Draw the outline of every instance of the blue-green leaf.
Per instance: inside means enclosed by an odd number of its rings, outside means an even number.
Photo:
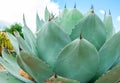
[[[9,50],[5,49],[3,49],[2,52],[2,56],[4,59],[5,60],[12,66],[17,70],[21,69],[20,68],[17,63],[16,58],[16,56],[13,56],[10,52]]]
[[[51,66],[53,67],[55,63],[58,56],[58,54],[64,46],[70,42],[71,42],[71,40],[69,36],[59,27],[60,26],[55,23],[56,22],[51,21],[49,22],[47,22],[39,32],[38,34],[37,41],[37,47],[39,54],[40,58],[46,62]]]
[[[48,21],[50,17],[50,13],[47,8],[46,6],[45,11],[44,17],[45,21]]]
[[[30,54],[34,54],[30,48],[27,42],[21,37],[16,37],[20,46],[20,48],[21,48],[26,51],[32,53]]]
[[[38,32],[41,28],[43,26],[44,22],[42,19],[41,21],[37,12],[36,17],[36,32]]]
[[[19,74],[20,69],[16,68],[14,68],[14,66],[7,62],[7,61],[0,57],[0,64],[2,64],[7,71],[17,78],[23,81],[23,82],[30,83],[35,83],[25,78],[20,75]]]
[[[8,33],[7,34],[12,45],[16,53],[19,55],[19,45],[17,39],[16,40],[15,36],[11,35],[13,34]]]
[[[104,22],[107,34],[107,39],[108,39],[112,36],[114,32],[114,28],[112,20],[112,16],[109,14],[107,15],[105,15],[104,18]]]
[[[51,68],[45,63],[41,60],[36,57],[31,56],[29,53],[25,52],[22,51],[20,54],[20,56],[17,56],[17,59],[18,63],[22,69],[34,78],[37,83],[42,83],[49,78],[54,74]]]
[[[94,13],[92,12],[90,13],[86,16],[84,16],[84,17],[76,26],[72,31],[71,35],[70,36],[72,40],[73,40],[79,37],[80,34],[82,34],[82,36],[94,45],[97,49],[98,51],[105,42],[106,40],[106,31],[104,23],[100,20],[100,18]]]
[[[66,14],[68,13],[68,9],[66,8],[64,8],[62,12],[60,14],[57,19],[57,22],[61,24],[66,16],[68,16]]]
[[[98,70],[96,74],[95,79],[96,79],[104,73],[108,71],[111,67],[117,63],[117,60],[119,63],[120,53],[120,32],[116,33],[113,37],[112,35],[112,38],[111,38],[106,42],[105,43],[101,49],[100,48],[99,54],[100,58],[100,62]]]
[[[95,83],[119,83],[120,81],[120,64],[116,66],[112,69],[102,76],[97,80],[96,81]]]
[[[63,27],[61,27],[66,33],[70,35],[72,31],[72,29],[74,29],[76,24],[80,23],[79,22],[83,17],[83,15],[75,8],[73,9],[72,10],[67,12],[67,15],[66,13],[62,21],[61,26]]]
[[[3,83],[24,83],[24,81],[22,81],[16,78],[6,71],[0,71],[0,81]]]
[[[28,27],[25,20],[25,17],[23,15],[23,19],[24,25],[22,29],[24,37],[25,40],[29,47],[30,47],[31,51],[33,51],[34,55],[37,55],[36,46],[36,39],[34,34],[33,33]]]
[[[55,65],[55,69],[54,69],[56,73],[57,74],[63,77],[64,77],[80,81],[82,83],[87,83],[95,74],[97,70],[99,62],[99,58],[98,53],[96,49],[91,43],[84,39],[77,39],[73,41],[66,46],[60,53]]]

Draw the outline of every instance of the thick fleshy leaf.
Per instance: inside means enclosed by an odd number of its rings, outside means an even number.
[[[3,83],[24,83],[24,82],[16,78],[6,71],[0,71],[0,81]]]
[[[5,60],[10,64],[17,70],[21,69],[20,68],[17,63],[16,60],[16,56],[14,56],[8,51],[10,50],[4,49],[2,51],[2,56],[4,59]]]
[[[22,69],[34,78],[37,83],[42,83],[49,78],[54,74],[51,68],[45,63],[41,60],[35,57],[34,57],[27,53],[22,51],[20,54],[20,56],[17,56],[17,59],[18,63]]]
[[[35,56],[35,52],[32,50],[31,49],[27,42],[20,36],[18,32],[14,32],[14,33],[19,44],[21,49]],[[37,56],[37,55],[36,54],[36,56]]]
[[[84,16],[90,15],[89,14],[93,11],[94,13],[94,8],[92,4],[90,10],[85,13]]]
[[[72,30],[72,34],[70,36],[72,40],[77,39],[75,38],[79,37],[79,34],[82,34],[85,39],[86,39],[94,45],[95,45],[95,46],[97,49],[98,51],[102,45],[103,45],[106,40],[106,31],[105,26],[98,16],[93,12],[95,11],[91,11],[91,13],[90,13],[81,20],[78,25],[75,26],[77,27]]]
[[[48,21],[50,17],[50,13],[47,8],[46,6],[45,11],[44,17],[45,21]]]
[[[68,9],[66,8],[65,7],[61,13],[60,13],[59,17],[63,19],[66,15],[68,13]]]
[[[20,75],[19,74],[20,69],[16,68],[14,68],[14,66],[7,62],[7,61],[0,57],[0,64],[2,64],[7,71],[17,78],[23,81],[23,82],[30,83],[35,83],[25,78]]]
[[[64,19],[65,18],[67,13],[68,13],[68,9],[66,8],[64,8],[62,12],[60,14],[58,18],[58,22],[61,23]]]
[[[100,62],[98,70],[96,74],[95,79],[102,75],[104,73],[108,71],[113,65],[117,63],[117,60],[119,63],[120,51],[120,32],[117,33],[105,43],[101,49],[100,48],[99,54],[100,58]]]
[[[25,17],[23,15],[23,19],[24,25],[22,29],[24,37],[25,40],[29,47],[30,47],[31,51],[33,51],[34,55],[37,55],[36,46],[36,39],[34,34],[33,33],[28,27],[25,20]]]
[[[120,64],[120,57],[118,58],[117,59],[114,63],[111,68],[115,67],[116,65]]]
[[[55,65],[55,69],[54,69],[56,73],[57,74],[64,77],[80,81],[82,83],[86,83],[94,76],[96,72],[98,67],[99,59],[98,53],[95,47],[90,43],[87,40],[83,39],[77,39],[73,41],[66,46],[60,53]]]
[[[104,22],[107,34],[107,39],[109,39],[113,34],[114,33],[114,29],[112,20],[112,16],[109,14],[107,15],[105,15],[104,18]]]
[[[120,65],[118,65],[112,69],[105,74],[96,81],[95,83],[119,83],[120,81]]]
[[[36,17],[36,32],[38,32],[41,28],[44,23],[44,21],[42,19],[41,21],[37,12]]]
[[[21,48],[26,51],[32,54],[35,54],[33,52],[26,41],[21,37],[20,36],[16,36],[17,39],[20,46],[20,48]]]
[[[75,25],[79,23],[79,22],[83,17],[83,15],[75,8],[74,8],[70,11],[68,11],[61,24],[63,26],[61,27],[67,34],[71,34],[73,28],[75,28]]]
[[[11,35],[13,34],[8,33],[7,34],[12,45],[16,53],[19,55],[19,45],[17,39],[16,40],[15,36]]]
[[[66,9],[65,7],[62,12],[60,12],[58,17],[54,18],[55,22],[57,22],[60,26],[61,24],[66,16],[66,15],[68,11],[67,7]]]
[[[66,32],[63,32],[59,26],[59,24],[58,26],[55,22],[51,21],[49,22],[47,22],[43,27],[38,34],[37,41],[37,48],[41,59],[48,63],[49,65],[53,67],[58,55],[58,54],[64,46],[70,42],[71,40],[67,34],[64,33]]]

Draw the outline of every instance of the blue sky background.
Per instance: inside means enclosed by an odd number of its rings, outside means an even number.
[[[93,5],[95,10],[95,13],[97,13],[99,17],[103,20],[104,15],[99,12],[102,10],[106,11],[107,14],[110,8],[111,14],[113,18],[114,27],[115,27],[117,31],[120,30],[120,16],[119,18],[120,14],[120,9],[119,11],[120,7],[120,0],[51,0],[59,4],[60,9],[63,9],[66,2],[66,4],[68,9],[74,8],[73,7],[76,2],[77,8],[77,9],[81,11],[81,13],[85,14],[83,13],[85,13],[90,9],[91,5]]]
[[[43,18],[44,20],[44,11],[47,5],[48,10],[54,14],[57,15],[59,15],[59,10],[63,9],[66,2],[66,4],[68,9],[72,9],[73,8],[75,3],[76,3],[78,11],[79,9],[82,14],[86,13],[90,8],[92,4],[93,5],[95,10],[95,14],[96,12],[98,16],[103,20],[104,14],[103,14],[105,10],[108,14],[108,12],[110,8],[111,12],[113,18],[114,26],[117,32],[118,31],[120,30],[120,0],[0,0],[0,27],[1,29],[1,24],[12,24],[17,22],[18,23],[22,24],[23,22],[23,13],[25,16],[27,24],[32,31],[35,32],[36,28],[36,11],[42,20]]]

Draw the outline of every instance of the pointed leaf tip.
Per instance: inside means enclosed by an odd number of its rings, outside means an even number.
[[[51,18],[49,17],[48,21],[51,21]]]
[[[64,7],[65,9],[66,7],[66,2]]]
[[[94,13],[94,7],[95,6],[91,5],[91,13]]]
[[[109,15],[111,15],[111,12],[109,8]]]
[[[51,21],[52,20],[52,16],[51,18],[49,14],[49,18],[48,21]]]
[[[82,39],[82,35],[80,35],[80,39]]]
[[[76,2],[74,5],[74,8],[76,8]]]
[[[36,12],[36,16],[38,16],[38,12]]]
[[[55,15],[51,16],[50,15],[48,21],[52,21],[50,20],[54,19]]]
[[[56,75],[55,73],[54,78],[58,78],[57,73]]]
[[[23,13],[23,23],[25,27],[26,25],[25,15]]]
[[[47,7],[48,6],[46,6],[44,14],[44,17],[45,21],[48,21],[50,16],[50,13]]]
[[[94,13],[94,10],[92,10],[91,13]]]
[[[94,7],[95,6],[91,5],[91,9],[94,9]]]

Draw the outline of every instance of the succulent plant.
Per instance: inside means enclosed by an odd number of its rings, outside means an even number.
[[[21,83],[60,83],[95,83],[116,83],[120,81],[119,76],[118,78],[120,71],[120,64],[119,66],[120,58],[120,43],[119,45],[120,39],[120,32],[117,33],[113,35],[113,30],[112,17],[105,17],[106,20],[102,21],[101,20],[95,13],[93,7],[89,11],[86,15],[83,16],[75,7],[70,11],[65,8],[63,11],[58,17],[54,18],[53,17],[46,8],[45,13],[45,20],[40,20],[39,16],[40,15],[36,14],[36,34],[33,34],[31,30],[28,27],[25,20],[25,16],[23,16],[24,27],[22,29],[24,35],[24,39],[21,37],[17,31],[14,32],[15,36],[15,38],[12,34],[8,33],[7,34],[10,40],[17,55],[13,56],[9,51],[10,50],[4,49],[2,52],[2,57],[0,57],[0,64],[4,65],[5,71],[0,71],[0,80],[3,80],[4,83],[14,83],[12,82]],[[25,76],[20,72],[25,71],[23,73],[28,75]],[[111,20],[107,21],[109,19],[111,19]],[[21,48],[22,50],[18,49]],[[11,80],[6,80],[9,79]]]
[[[109,9],[109,14],[105,14],[104,19],[104,21],[103,21],[106,27],[105,26],[107,34],[107,39],[109,39],[114,33],[114,28],[112,20],[112,18],[110,10]]]
[[[71,35],[70,36],[72,40],[77,39],[75,38],[79,37],[79,34],[83,34],[81,35],[90,42],[99,50],[104,43],[106,39],[106,30],[105,26],[98,16],[94,13],[94,10],[92,10],[89,12],[90,13],[86,15],[76,26],[72,31]]]
[[[73,28],[75,28],[75,25],[79,23],[79,22],[83,17],[83,16],[80,11],[76,8],[76,4],[73,9],[67,12],[68,13],[65,12],[66,8],[65,8],[63,12],[64,14],[64,16],[62,20],[61,21],[61,27],[66,33],[70,35],[72,31]]]

